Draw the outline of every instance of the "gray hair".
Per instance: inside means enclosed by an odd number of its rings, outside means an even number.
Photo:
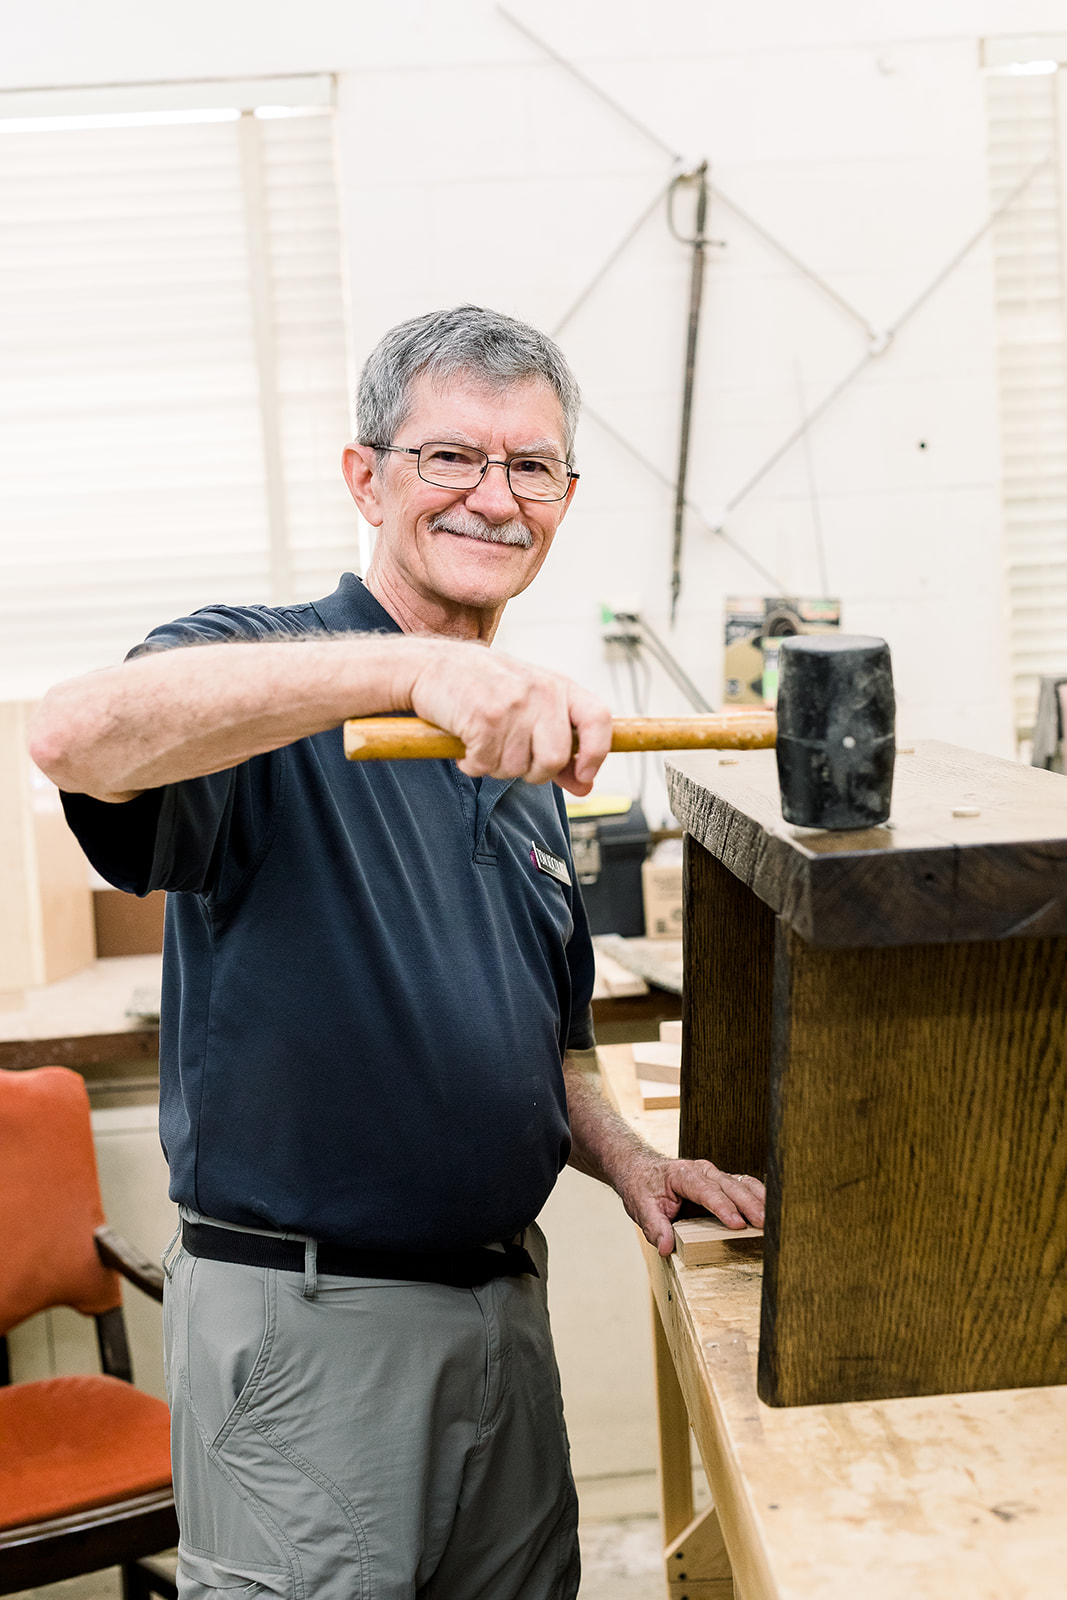
[[[580,391],[562,351],[548,336],[529,325],[506,315],[471,304],[428,313],[399,324],[384,335],[363,366],[357,393],[357,441],[365,445],[390,444],[410,412],[412,381],[422,374],[437,382],[467,374],[494,391],[536,379],[548,384],[556,393],[562,410],[566,456],[571,461],[580,405]]]

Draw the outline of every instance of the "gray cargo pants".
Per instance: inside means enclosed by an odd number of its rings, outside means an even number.
[[[182,1600],[201,1600],[217,1594],[325,1600],[573,1600],[578,1588],[577,1510],[546,1304],[547,1250],[535,1227],[524,1238],[542,1277],[500,1278],[474,1290],[392,1280],[304,1275],[193,1258],[182,1250],[169,1269],[164,1311],[175,1486],[181,1531],[178,1589]]]

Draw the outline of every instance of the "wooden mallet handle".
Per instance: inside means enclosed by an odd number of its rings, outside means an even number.
[[[775,740],[775,717],[772,711],[754,710],[750,712],[664,718],[642,717],[613,719],[612,750],[618,752],[688,749],[716,749],[737,750],[773,747]],[[371,717],[344,722],[344,751],[349,760],[462,758],[466,750],[461,740],[428,722],[412,717]]]

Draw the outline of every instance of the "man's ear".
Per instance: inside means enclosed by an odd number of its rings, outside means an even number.
[[[378,483],[376,453],[372,447],[356,444],[345,446],[342,457],[342,471],[347,485],[353,498],[364,518],[371,526],[380,527],[385,519],[378,495]]]
[[[578,477],[573,477],[569,482],[567,492],[561,504],[562,508],[560,512],[560,521],[570,508],[577,488],[578,481]]]

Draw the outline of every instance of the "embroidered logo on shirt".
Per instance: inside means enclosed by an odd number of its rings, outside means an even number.
[[[538,870],[567,886],[571,886],[571,877],[565,860],[551,853],[535,841],[531,841],[531,859]]]

